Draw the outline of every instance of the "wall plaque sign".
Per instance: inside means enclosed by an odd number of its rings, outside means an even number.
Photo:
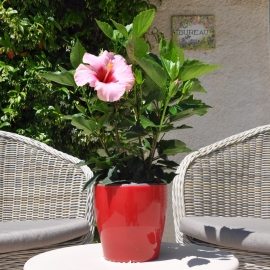
[[[208,16],[204,15],[180,15],[176,16],[172,16],[172,34],[174,42],[180,47],[184,49],[191,50],[202,49],[202,50],[215,48],[216,44],[215,27],[215,16],[211,15]]]

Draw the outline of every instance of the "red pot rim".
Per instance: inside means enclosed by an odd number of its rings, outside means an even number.
[[[113,187],[118,186],[129,187],[144,186],[154,186],[167,185],[169,184],[163,183],[142,183],[126,184],[119,184],[115,183],[117,184],[111,184],[107,185],[103,184],[97,184],[94,186],[100,186]]]

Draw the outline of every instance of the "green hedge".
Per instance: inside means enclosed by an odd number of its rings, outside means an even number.
[[[94,145],[71,126],[69,121],[63,120],[62,115],[77,113],[75,100],[79,100],[76,93],[65,87],[51,83],[40,77],[40,73],[57,70],[59,66],[70,69],[69,53],[72,46],[78,38],[89,53],[97,54],[101,48],[109,50],[113,47],[104,36],[96,24],[95,19],[108,22],[112,19],[127,25],[141,10],[155,7],[147,0],[143,1],[139,0],[104,0],[100,1],[92,0],[71,1],[59,0],[9,0],[0,2],[0,129],[13,132],[27,136],[49,144],[55,148],[83,159],[87,158],[88,153],[85,149]]]

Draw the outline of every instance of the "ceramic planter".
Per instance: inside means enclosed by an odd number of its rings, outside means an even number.
[[[98,230],[100,235],[101,242],[105,259],[118,262],[142,262],[156,259],[159,255],[161,241],[164,229],[167,204],[167,185],[163,184],[150,185],[145,184],[135,185],[119,185],[109,186],[99,185],[95,186],[95,212]]]

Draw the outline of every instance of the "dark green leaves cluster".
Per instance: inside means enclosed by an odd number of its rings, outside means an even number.
[[[97,25],[94,18],[112,24],[111,20],[116,20],[125,25],[140,11],[154,6],[147,0],[129,0],[123,1],[117,0],[103,1],[90,0],[76,1],[54,0],[9,0],[0,2],[0,129],[17,133],[45,142],[57,149],[78,157],[85,159],[92,154],[84,149],[91,149],[96,153],[96,143],[72,126],[70,122],[63,119],[63,115],[78,113],[84,104],[75,88],[72,70],[76,68],[81,61],[81,57],[70,58],[70,51],[78,37],[87,51],[97,55],[101,48],[113,49],[113,45],[102,32]],[[44,77],[58,83],[48,82]],[[83,54],[83,48],[77,49]],[[76,47],[72,49],[76,51]]]

